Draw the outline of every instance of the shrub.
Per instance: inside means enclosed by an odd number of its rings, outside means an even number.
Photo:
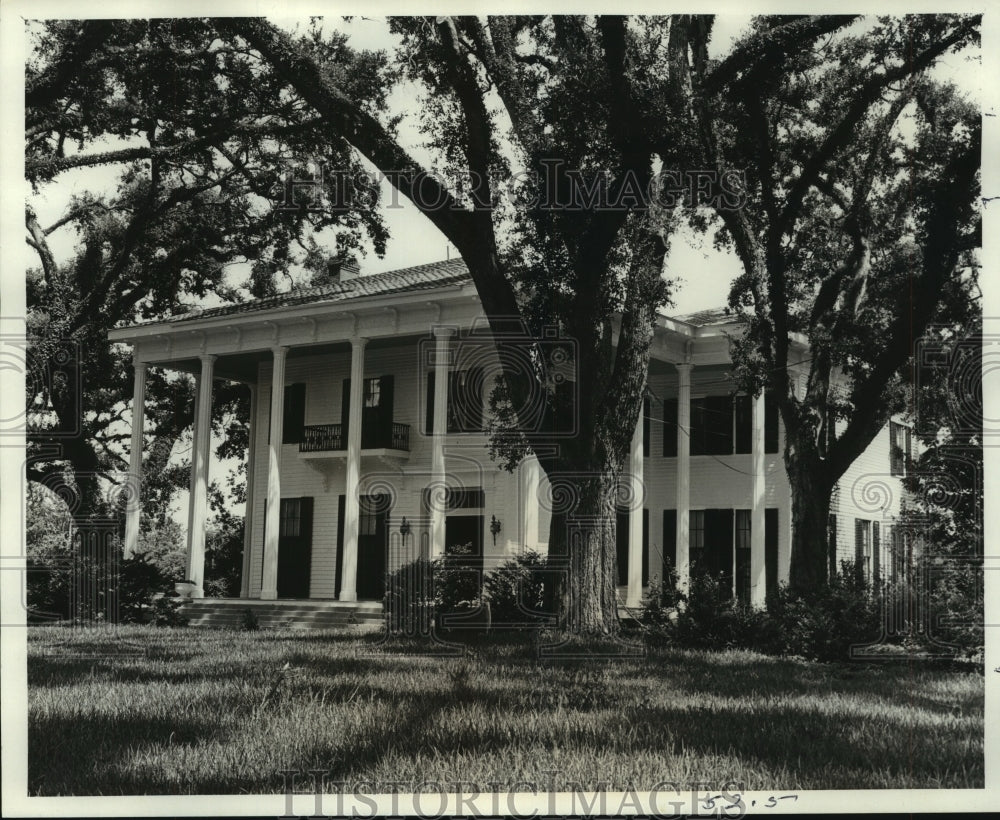
[[[255,631],[259,630],[259,621],[257,616],[252,609],[248,607],[243,612],[241,627],[241,631]]]
[[[138,554],[130,558],[123,559],[119,567],[118,584],[118,605],[119,619],[121,623],[142,623],[148,621],[155,594],[163,592],[170,584],[157,566],[150,562],[145,554]]]
[[[687,598],[677,588],[677,575],[675,570],[670,569],[662,583],[657,576],[651,578],[640,608],[639,621],[650,633],[661,640],[670,638],[679,613],[679,608]]]
[[[652,639],[689,648],[716,650],[731,648],[749,649],[769,654],[799,655],[811,659],[828,661],[849,659],[851,646],[869,644],[881,636],[881,602],[864,583],[858,581],[853,566],[845,563],[826,589],[808,598],[794,595],[784,586],[770,596],[766,610],[722,598],[719,580],[706,574],[693,575],[687,595],[676,591],[676,578],[668,585],[652,585],[643,607],[642,621],[649,627]]]
[[[486,575],[484,582],[485,593],[490,605],[493,626],[508,629],[539,628],[546,619],[541,612],[544,605],[544,573],[547,560],[536,551],[529,550],[505,562]]]
[[[414,637],[430,635],[435,609],[435,586],[434,582],[435,562],[420,558],[401,566],[387,575],[384,599],[384,608],[387,631],[394,634],[400,634]]]
[[[152,623],[157,626],[166,627],[186,626],[189,619],[181,613],[182,604],[173,598],[161,594],[153,600],[151,608]]]

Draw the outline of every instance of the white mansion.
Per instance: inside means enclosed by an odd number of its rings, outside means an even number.
[[[418,555],[442,555],[454,545],[470,543],[486,569],[526,548],[545,552],[555,496],[533,458],[509,474],[490,461],[484,427],[486,393],[480,367],[462,365],[460,351],[475,332],[482,365],[482,308],[464,262],[454,260],[366,276],[345,266],[330,284],[114,330],[109,339],[132,345],[136,367],[131,458],[132,481],[141,481],[144,384],[148,366],[192,372],[198,381],[187,542],[189,578],[203,585],[210,446],[211,380],[224,378],[248,384],[252,398],[247,514],[241,598],[269,600],[381,601],[386,570]],[[628,468],[630,505],[619,512],[619,575],[623,604],[637,606],[648,581],[673,566],[683,580],[694,561],[723,575],[735,597],[756,603],[789,575],[790,493],[783,464],[781,424],[767,399],[738,395],[730,378],[729,336],[741,327],[720,309],[682,317],[659,316],[651,351],[645,412],[635,431]],[[892,422],[839,482],[829,522],[837,549],[829,558],[859,558],[871,574],[896,572],[887,528],[899,513],[900,481],[909,444],[908,428]],[[131,505],[126,524],[126,555],[135,550],[139,530],[138,505]],[[795,347],[806,361],[804,338],[794,338]]]

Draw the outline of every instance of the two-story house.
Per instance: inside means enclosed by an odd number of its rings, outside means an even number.
[[[325,602],[378,610],[387,571],[419,555],[438,556],[459,544],[470,544],[486,570],[525,548],[545,552],[551,517],[561,497],[531,457],[510,474],[490,461],[485,431],[486,398],[497,364],[476,291],[464,263],[458,259],[367,276],[345,266],[329,284],[114,330],[109,338],[132,345],[136,369],[130,480],[141,482],[144,383],[148,366],[192,372],[198,382],[187,537],[189,577],[203,585],[210,447],[211,380],[232,379],[249,385],[252,401],[242,600]],[[719,309],[681,317],[659,316],[654,332],[644,412],[633,439],[619,524],[619,578],[623,604],[637,606],[650,579],[673,567],[684,582],[693,564],[718,572],[735,597],[758,604],[789,574],[790,492],[782,460],[783,429],[769,399],[738,394],[730,377],[729,340],[740,324]],[[829,558],[859,558],[869,574],[886,574],[892,562],[888,527],[899,513],[900,479],[909,445],[908,428],[893,422],[839,482],[830,523],[835,549]],[[139,506],[132,503],[127,515],[125,552],[134,552],[139,530]],[[795,336],[796,359],[807,360],[805,339]]]

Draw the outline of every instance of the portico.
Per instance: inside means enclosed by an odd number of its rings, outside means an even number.
[[[462,344],[479,319],[479,300],[468,279],[459,278],[424,289],[405,288],[381,295],[377,290],[328,300],[314,298],[238,312],[206,311],[183,318],[113,331],[111,339],[133,344],[135,368],[130,484],[141,483],[143,395],[149,366],[192,373],[196,386],[187,540],[187,573],[204,595],[205,535],[211,467],[212,382],[221,378],[243,382],[251,392],[251,431],[241,598],[274,601],[292,597],[349,604],[380,599],[369,581],[417,545],[428,558],[446,554],[449,532],[473,539],[486,556],[486,570],[523,548],[545,549],[550,515],[541,503],[546,478],[532,458],[510,479],[490,461],[484,431],[456,427],[453,404]],[[651,349],[649,418],[640,417],[633,433],[624,480],[629,484],[622,603],[639,606],[649,576],[674,568],[682,590],[689,584],[693,550],[703,556],[715,549],[715,563],[731,561],[728,574],[736,594],[742,545],[749,546],[749,600],[762,606],[767,587],[765,506],[775,504],[776,457],[765,449],[764,397],[749,400],[747,447],[715,452],[691,444],[703,426],[706,396],[732,393],[724,368],[729,365],[727,326],[701,326],[661,316]],[[125,551],[130,555],[138,544],[139,510],[135,503],[126,512]],[[706,527],[728,510],[729,528]],[[500,528],[491,536],[482,529],[493,520]],[[742,538],[745,513],[750,535]],[[302,583],[289,585],[290,572]]]

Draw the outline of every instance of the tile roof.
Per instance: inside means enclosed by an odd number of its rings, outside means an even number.
[[[165,320],[159,319],[141,324],[151,324],[164,321],[173,324],[191,320],[242,314],[303,304],[329,302],[341,302],[364,297],[407,291],[429,289],[472,281],[463,259],[458,258],[375,274],[358,276],[349,280],[310,287],[298,288],[282,293],[241,303],[209,308],[197,308]]]
[[[704,327],[714,325],[731,324],[742,320],[737,314],[731,312],[729,308],[723,307],[703,310],[684,315],[670,317],[678,321],[698,327]]]
[[[472,281],[466,265],[460,257],[369,275],[363,275],[344,281],[309,287],[302,287],[270,296],[240,303],[208,308],[195,308],[167,319],[154,319],[135,326],[163,322],[174,324],[192,320],[237,315],[296,305],[328,302],[337,303],[370,296],[430,289],[449,285],[464,284]],[[726,308],[715,308],[669,318],[697,327],[726,324],[739,320]]]

